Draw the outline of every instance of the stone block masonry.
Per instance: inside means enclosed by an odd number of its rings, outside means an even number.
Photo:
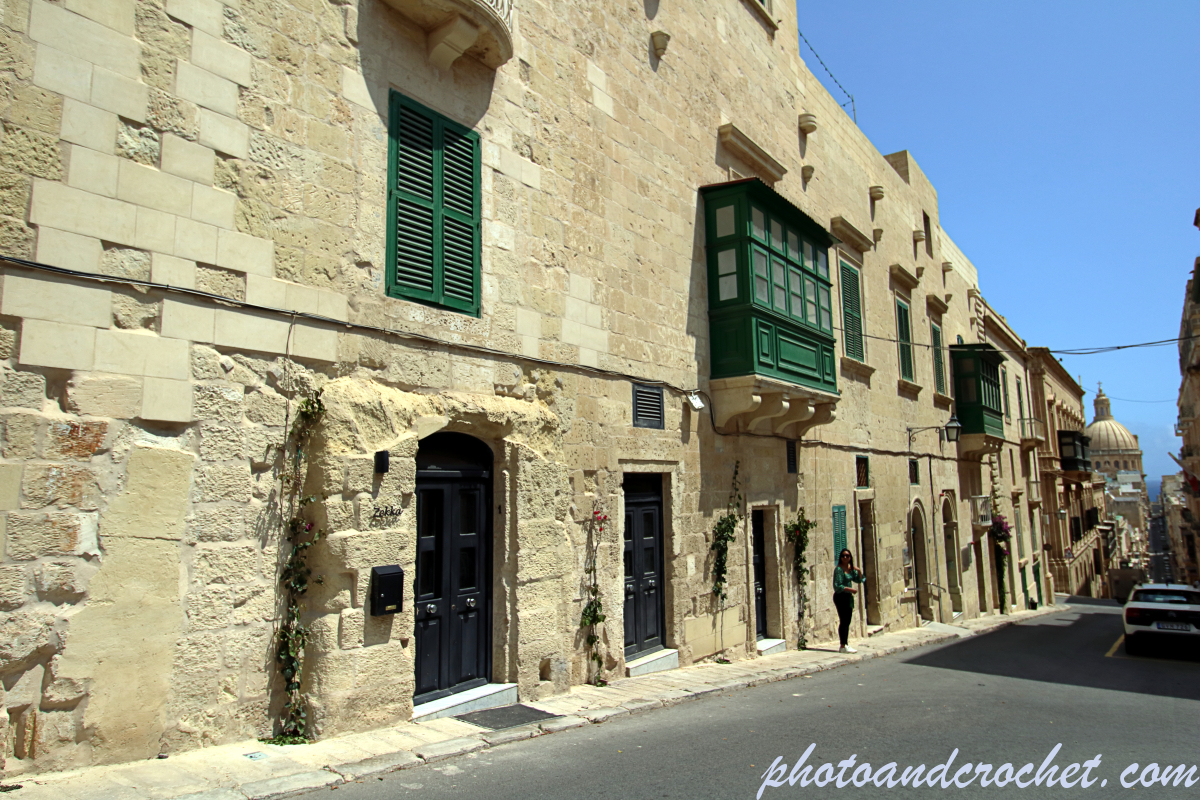
[[[402,613],[374,618],[368,611],[372,566],[399,565],[416,576],[420,447],[437,433],[472,435],[495,457],[483,493],[492,560],[478,598],[490,609],[485,679],[516,685],[522,701],[545,700],[597,675],[579,628],[585,576],[596,580],[609,617],[596,650],[606,677],[624,671],[622,526],[625,472],[661,477],[663,639],[685,667],[716,658],[755,659],[756,627],[789,642],[831,634],[835,617],[828,596],[836,513],[857,553],[870,547],[881,590],[873,617],[892,630],[917,624],[905,595],[911,569],[910,520],[926,520],[931,584],[958,587],[925,613],[981,615],[991,566],[957,568],[938,545],[970,546],[968,496],[992,480],[949,448],[922,444],[934,485],[909,486],[907,426],[942,426],[950,407],[932,391],[924,332],[940,324],[944,342],[986,335],[974,268],[938,227],[937,195],[909,154],[880,155],[802,64],[790,9],[776,9],[786,36],[772,36],[747,4],[682,0],[671,8],[679,28],[661,65],[646,59],[646,21],[612,0],[562,0],[549,15],[533,0],[450,62],[427,60],[429,33],[387,3],[287,0],[10,0],[0,4],[0,78],[10,102],[0,109],[0,257],[36,260],[75,276],[0,262],[0,662],[4,777],[144,758],[270,734],[281,697],[273,650],[279,605],[281,448],[302,397],[321,391],[327,414],[306,445],[305,518],[328,534],[312,549],[304,684],[312,735],[327,737],[411,719],[420,649],[410,580]],[[740,434],[769,427],[796,386],[758,385],[759,412],[715,436],[708,306],[704,186],[755,173],[719,144],[718,128],[731,122],[787,173],[773,189],[818,226],[887,232],[873,247],[865,233],[830,251],[832,317],[839,318],[843,266],[861,277],[863,360],[839,359],[838,397],[790,397],[792,409],[828,423],[799,443],[796,473],[788,473],[782,439]],[[397,297],[388,282],[389,92],[394,91],[479,135],[477,316]],[[726,505],[735,462],[749,514],[729,553],[728,600],[712,598],[710,532]],[[814,521],[808,614],[801,618],[782,528],[802,506]],[[662,428],[634,428],[631,382],[665,382]],[[918,355],[912,378],[902,385],[894,346],[897,301],[910,308]],[[767,620],[755,618],[750,521],[765,520]],[[678,390],[701,389],[710,408],[695,414]],[[857,488],[854,461],[869,457],[873,486]],[[819,128],[797,139],[798,114],[814,114]],[[910,246],[928,217],[930,249]],[[375,473],[375,452],[390,453],[390,470]],[[615,520],[601,535],[593,511]]]

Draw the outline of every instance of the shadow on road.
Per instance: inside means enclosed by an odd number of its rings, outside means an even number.
[[[985,636],[969,637],[947,646],[924,652],[905,659],[905,664],[1084,687],[1200,701],[1200,645],[1175,638],[1152,644],[1138,657],[1126,655],[1123,645],[1113,648],[1123,633],[1119,605],[1112,601],[1071,597],[1071,610],[1030,620]]]

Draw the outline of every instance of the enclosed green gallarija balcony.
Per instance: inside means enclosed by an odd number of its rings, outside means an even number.
[[[701,188],[705,208],[712,379],[759,376],[836,395],[837,390],[828,248],[836,241],[825,229],[755,177]]]
[[[999,350],[990,344],[955,344],[949,347],[953,366],[953,376],[956,395],[956,414],[962,426],[961,435],[981,435],[1003,438],[1004,432],[1002,392],[1000,382],[1000,365],[1006,360]]]

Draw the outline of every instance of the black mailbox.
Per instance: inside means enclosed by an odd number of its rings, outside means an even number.
[[[404,575],[402,568],[395,565],[373,567],[371,578],[371,616],[381,616],[393,614],[403,610],[403,597]]]

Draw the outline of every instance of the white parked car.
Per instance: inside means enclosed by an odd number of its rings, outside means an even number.
[[[1200,591],[1183,584],[1169,584],[1144,584],[1134,588],[1123,610],[1123,616],[1126,653],[1133,654],[1138,653],[1151,638],[1187,637],[1200,637]]]

